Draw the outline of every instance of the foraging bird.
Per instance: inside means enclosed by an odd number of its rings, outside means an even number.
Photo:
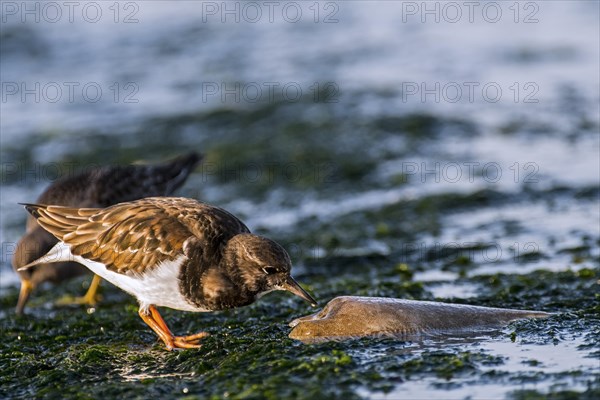
[[[149,165],[109,166],[91,169],[77,175],[57,180],[43,192],[37,200],[38,203],[78,207],[105,207],[122,202],[153,196],[166,196],[171,194],[184,183],[189,175],[202,159],[202,155],[192,152],[162,164]],[[87,269],[80,264],[72,261],[37,266],[23,271],[18,271],[22,267],[46,254],[58,241],[54,236],[39,226],[31,215],[27,221],[26,233],[18,242],[12,261],[13,268],[18,272],[22,284],[16,309],[16,314],[22,314],[25,306],[33,290],[42,283],[48,281],[58,283],[86,273]],[[75,299],[74,303],[87,304],[95,304],[97,289],[101,279],[95,276],[85,296]]]
[[[136,297],[140,305],[139,315],[163,341],[168,349],[200,347],[199,340],[208,334],[204,332],[188,336],[175,336],[169,329],[157,310],[157,306],[192,312],[209,312],[248,305],[272,290],[287,290],[316,306],[315,300],[290,276],[291,262],[286,251],[274,241],[254,234],[236,217],[223,209],[186,198],[154,197],[119,204],[106,208],[72,208],[59,206],[27,204],[26,208],[44,229],[61,241],[45,256],[22,268],[27,268],[41,263],[74,260],[84,265],[98,275]]]

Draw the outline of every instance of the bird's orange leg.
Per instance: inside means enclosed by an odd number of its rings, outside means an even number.
[[[174,336],[159,313],[155,306],[151,305],[146,312],[141,309],[139,311],[140,316],[157,334],[165,344],[168,350],[172,350],[174,348],[198,348],[202,346],[198,343],[201,339],[210,335],[206,332],[201,332],[197,334],[185,336]]]
[[[143,320],[160,338],[165,344],[168,350],[172,350],[173,346],[172,333],[167,328],[166,332],[153,318],[151,313],[144,311],[140,308],[139,312],[138,312],[140,316]]]
[[[87,291],[85,295],[81,298],[83,303],[83,304],[94,305],[101,299],[101,296],[97,294],[100,284],[102,279],[97,275],[94,274],[93,278]]]

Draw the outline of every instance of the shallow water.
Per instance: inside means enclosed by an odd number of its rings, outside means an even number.
[[[21,10],[2,9],[0,60],[3,85],[0,122],[1,190],[0,326],[3,338],[0,366],[0,397],[82,395],[83,385],[94,383],[90,396],[292,397],[447,398],[538,398],[545,395],[592,397],[598,396],[598,361],[600,250],[599,19],[596,1],[494,2],[503,14],[493,23],[478,2],[471,22],[464,7],[460,21],[450,22],[453,14],[423,15],[420,2],[301,2],[302,17],[294,24],[277,11],[270,23],[264,4],[259,22],[221,20],[220,2],[150,2],[122,3],[116,23],[109,3],[100,3],[103,18],[92,24],[76,12],[71,23],[66,9],[57,23],[22,17]],[[93,165],[161,160],[191,149],[206,153],[206,160],[178,193],[217,204],[239,215],[253,230],[278,240],[290,251],[297,276],[323,304],[341,294],[400,297],[559,312],[554,320],[518,323],[499,333],[467,342],[418,343],[368,340],[305,347],[287,339],[287,322],[312,311],[284,294],[269,294],[252,307],[222,314],[201,315],[166,312],[179,332],[209,328],[213,335],[199,352],[165,353],[137,317],[133,300],[105,284],[105,301],[92,313],[52,305],[61,294],[82,292],[87,279],[38,291],[27,318],[13,316],[18,279],[9,266],[12,247],[24,230],[25,213],[17,202],[31,201],[56,178]],[[80,90],[86,85],[103,90],[98,100]],[[301,89],[300,98],[279,88]],[[71,102],[67,85],[76,87]],[[56,85],[63,91],[54,102]],[[254,101],[256,87],[263,96]]]
[[[387,393],[375,393],[363,390],[358,392],[368,397],[375,399],[392,399],[403,398],[416,399],[439,398],[449,399],[480,398],[501,398],[519,391],[536,391],[540,389],[540,384],[527,378],[541,374],[557,375],[552,383],[554,389],[561,388],[576,391],[585,391],[591,382],[568,372],[576,370],[587,371],[583,374],[594,374],[597,369],[597,358],[586,357],[586,353],[577,348],[583,344],[582,340],[574,339],[553,345],[552,350],[548,352],[548,346],[528,343],[518,343],[505,339],[481,337],[473,339],[469,342],[456,340],[444,341],[431,341],[423,345],[427,350],[414,351],[412,355],[417,358],[424,352],[434,349],[441,351],[450,347],[457,351],[463,352],[467,351],[504,358],[481,366],[479,374],[472,374],[456,379],[449,379],[445,383],[438,378],[431,377],[411,379]],[[510,386],[505,381],[511,375],[520,375]],[[481,375],[491,377],[491,379],[482,379]]]

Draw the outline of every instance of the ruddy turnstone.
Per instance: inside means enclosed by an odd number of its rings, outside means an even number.
[[[122,202],[153,196],[168,196],[184,183],[190,173],[200,161],[202,157],[196,153],[189,153],[162,164],[149,165],[109,166],[92,169],[80,174],[58,180],[46,189],[37,200],[37,203],[79,207],[105,207]],[[18,273],[21,280],[21,288],[16,310],[18,314],[22,313],[31,293],[37,286],[46,281],[57,283],[85,273],[87,269],[79,263],[70,261],[37,266]],[[40,227],[33,217],[29,216],[25,234],[18,243],[11,263],[15,270],[41,257],[49,251],[58,241],[54,236]],[[85,296],[75,299],[75,303],[94,304],[96,300],[96,292],[101,279],[95,276]]]
[[[286,251],[274,241],[254,234],[236,217],[223,209],[186,198],[154,197],[119,204],[106,208],[72,208],[59,206],[27,204],[26,208],[37,220],[41,226],[60,240],[45,256],[21,269],[43,263],[73,260],[84,265],[98,275],[136,297],[140,305],[139,315],[163,341],[168,349],[200,347],[199,340],[209,334],[203,332],[188,336],[175,336],[169,329],[157,310],[157,306],[192,312],[209,312],[248,305],[272,290],[287,290],[316,306],[315,300],[290,276],[291,262]]]

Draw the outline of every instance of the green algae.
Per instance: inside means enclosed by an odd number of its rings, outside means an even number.
[[[573,381],[586,389],[571,391],[551,387],[543,392],[519,391],[512,394],[515,398],[590,396],[598,392],[598,373],[587,370],[548,374],[505,370],[506,357],[468,346],[469,341],[432,344],[390,339],[367,339],[307,346],[288,339],[287,321],[313,311],[286,293],[272,293],[250,307],[219,313],[195,314],[164,310],[163,315],[174,332],[181,334],[205,330],[211,333],[199,350],[168,352],[139,318],[134,300],[108,284],[103,287],[104,301],[90,314],[83,308],[57,308],[48,306],[65,292],[77,293],[83,290],[77,281],[37,294],[31,303],[30,316],[16,317],[11,313],[18,295],[15,289],[0,297],[0,312],[4,315],[0,329],[4,339],[0,346],[0,397],[91,398],[119,396],[137,398],[156,396],[195,398],[358,398],[365,393],[390,393],[400,385],[428,377],[436,387],[450,389],[472,385],[501,384],[505,381],[535,383]],[[476,297],[467,299],[455,298],[438,300],[497,307],[538,309],[558,313],[547,320],[530,320],[513,323],[507,330],[489,335],[489,340],[555,346],[576,337],[581,339],[580,350],[592,357],[599,355],[600,316],[598,279],[600,268],[585,268],[556,272],[540,269],[528,274],[494,274],[460,278],[457,283],[476,283],[480,289]],[[304,272],[297,277],[324,304],[333,297],[346,294],[434,300],[427,283],[413,280],[415,272],[426,270],[461,253],[433,253],[421,259],[420,266],[407,261],[402,251],[388,254],[341,255],[334,254],[303,260]],[[356,228],[378,214],[368,211],[344,218],[341,229],[316,223],[303,233],[315,243],[329,242],[333,251],[343,243],[361,240]],[[403,233],[399,230],[392,234],[372,222],[361,234],[393,242]],[[410,202],[390,206],[381,212],[381,220],[390,213],[404,213],[416,206]],[[448,201],[448,196],[436,197],[425,202],[461,203],[464,198]],[[295,243],[298,233],[283,235],[282,243]],[[422,212],[413,219],[429,219],[428,213]],[[461,266],[472,268],[478,264],[470,261]],[[534,361],[528,367],[541,369]]]
[[[490,248],[486,241],[434,250],[404,245],[421,242],[423,237],[439,238],[446,230],[446,216],[542,200],[551,203],[566,198],[571,201],[598,200],[598,186],[584,187],[525,188],[517,194],[492,188],[424,194],[365,209],[351,210],[339,215],[303,218],[290,228],[259,227],[258,231],[281,242],[292,253],[299,281],[316,296],[321,305],[339,295],[378,296],[445,301],[486,306],[543,310],[557,313],[548,319],[518,321],[503,330],[474,337],[413,340],[367,338],[305,346],[288,338],[288,321],[315,311],[286,293],[271,293],[250,307],[219,313],[195,314],[161,309],[171,329],[178,334],[209,331],[201,349],[169,352],[137,315],[136,301],[108,284],[103,285],[104,301],[93,311],[78,307],[58,308],[51,304],[65,293],[82,294],[78,280],[34,295],[28,315],[18,318],[12,313],[18,294],[15,287],[0,295],[0,398],[187,398],[350,399],[394,392],[396,388],[424,380],[443,390],[500,384],[515,399],[557,398],[595,398],[599,391],[599,371],[570,364],[560,371],[545,372],[545,363],[530,353],[522,370],[509,363],[518,353],[518,346],[538,345],[548,353],[576,339],[579,353],[588,358],[600,356],[599,262],[597,237],[580,237],[579,243],[558,251],[579,268],[556,272],[544,268],[552,256],[545,249],[520,255],[513,260],[518,266],[538,266],[534,272],[473,274],[483,263],[469,255]],[[151,118],[130,132],[80,131],[77,140],[68,134],[42,133],[17,146],[2,149],[7,161],[33,162],[35,149],[54,140],[74,140],[61,162],[85,165],[159,159],[192,149],[206,153],[206,161],[194,178],[209,188],[233,187],[229,196],[261,204],[274,191],[283,192],[283,206],[300,207],[305,198],[337,199],[373,189],[418,186],[419,182],[401,173],[382,179],[375,171],[381,162],[420,154],[448,131],[465,140],[478,132],[470,123],[424,114],[384,117],[369,121],[351,117],[351,110],[341,114],[334,104],[319,104],[320,118],[305,112],[307,103],[289,104],[277,101],[251,109],[228,108]],[[478,289],[473,297],[437,297],[432,293],[437,282],[418,281],[417,274],[431,271],[456,273],[455,285],[470,284]],[[520,221],[500,221],[504,238],[527,232]],[[496,352],[483,348],[486,343],[512,344],[511,352]],[[386,146],[389,137],[402,139],[402,146]],[[387,252],[369,247],[371,241],[387,245]],[[514,390],[526,384],[539,385],[539,390]],[[3,183],[17,183],[13,175],[2,176]],[[577,389],[564,388],[565,381]],[[203,199],[203,186],[196,187]],[[254,178],[257,169],[264,174]]]
[[[31,302],[30,316],[18,317],[11,314],[18,295],[14,289],[0,297],[0,312],[3,316],[0,333],[4,339],[0,346],[0,397],[87,398],[114,397],[253,398],[361,398],[367,393],[392,393],[397,387],[427,378],[435,387],[450,390],[471,385],[540,384],[549,387],[541,391],[514,391],[511,396],[517,399],[558,398],[593,398],[598,392],[598,372],[583,369],[554,373],[507,371],[507,355],[499,355],[469,345],[472,340],[444,342],[364,339],[307,346],[288,339],[287,321],[313,311],[286,293],[272,293],[250,307],[219,313],[195,314],[164,310],[163,315],[174,332],[181,334],[205,330],[211,333],[201,349],[169,352],[137,315],[136,301],[106,283],[102,289],[105,300],[90,314],[83,307],[57,308],[49,305],[66,292],[75,294],[83,291],[80,282],[72,282],[47,291],[39,291]],[[542,260],[538,271],[520,275],[502,273],[461,278],[455,283],[474,283],[480,288],[476,297],[468,298],[441,298],[437,300],[497,307],[538,309],[558,313],[547,320],[527,320],[513,323],[507,329],[476,340],[495,340],[526,345],[559,346],[575,338],[580,339],[579,350],[590,357],[599,357],[600,315],[598,279],[600,268],[588,268],[555,272],[544,270]],[[433,253],[416,264],[406,261],[406,254],[393,251],[389,254],[341,255],[334,252],[330,255],[303,258],[303,273],[296,277],[324,304],[333,297],[346,294],[435,300],[426,283],[414,280],[414,273],[436,267],[440,261],[451,260],[461,253]],[[395,242],[398,237],[412,237],[389,225],[385,229],[375,223],[378,212],[367,211],[344,217],[341,228],[316,222],[302,233],[313,243],[328,243],[333,251],[345,242],[359,243],[362,235]],[[417,208],[418,201],[393,204],[380,212],[382,222],[393,212],[398,217]],[[424,202],[465,207],[464,197],[434,196]],[[438,214],[437,207],[424,207],[414,217],[411,226],[426,225],[432,217],[425,210]],[[569,391],[551,382],[573,382],[581,389]],[[282,236],[282,243],[294,243],[299,239],[296,231]],[[544,370],[532,360],[527,366],[535,370]],[[478,265],[470,261],[461,266],[472,268]],[[365,228],[357,233],[356,225]],[[577,249],[585,257],[593,257]]]
[[[251,307],[220,313],[194,314],[165,310],[164,317],[176,333],[190,333],[204,329],[211,333],[201,349],[168,352],[138,317],[132,300],[112,287],[103,288],[108,300],[90,314],[82,308],[31,309],[33,315],[17,317],[11,313],[17,293],[12,291],[0,301],[3,318],[0,364],[0,395],[5,398],[33,395],[51,398],[95,398],[109,396],[145,397],[186,395],[192,398],[306,398],[357,397],[356,388],[363,387],[371,391],[387,392],[400,382],[426,376],[448,383],[468,377],[482,383],[497,382],[506,378],[507,372],[490,372],[489,368],[503,365],[505,358],[474,349],[462,350],[453,345],[437,349],[426,346],[412,352],[410,341],[367,339],[307,346],[288,339],[286,321],[309,312],[305,305],[282,293],[267,296]],[[486,286],[487,295],[468,300],[473,304],[508,307],[534,307],[559,313],[547,320],[533,320],[514,323],[511,330],[496,335],[521,342],[551,343],[566,340],[565,334],[582,336],[584,345],[598,352],[597,337],[592,332],[600,333],[600,315],[595,294],[599,293],[596,282],[600,270],[587,270],[580,273],[539,271],[523,276],[505,275],[481,276],[474,280]],[[364,291],[365,295],[388,295],[428,298],[422,286],[418,291],[399,284],[374,285],[376,292],[348,278],[339,278],[332,287],[324,280],[311,281],[311,288],[323,302],[331,296]],[[62,291],[56,289],[38,294],[38,300],[50,301]],[[545,382],[552,375],[522,376],[532,382]],[[516,393],[514,398],[535,398],[535,393]],[[79,290],[78,284],[70,283],[67,290]],[[583,372],[576,379],[590,379]],[[390,270],[398,270],[398,265],[391,265]],[[510,378],[518,379],[518,372]]]

